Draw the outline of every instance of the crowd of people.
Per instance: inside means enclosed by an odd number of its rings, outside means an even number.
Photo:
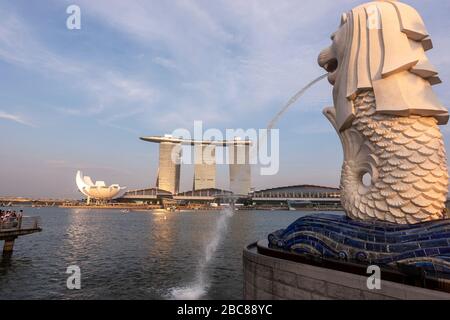
[[[13,228],[15,228],[19,226],[21,218],[22,218],[23,214],[23,210],[21,210],[17,213],[16,211],[10,210],[0,210],[0,229]]]

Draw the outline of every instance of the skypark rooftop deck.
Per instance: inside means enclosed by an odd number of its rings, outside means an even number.
[[[151,136],[147,137],[141,137],[140,139],[147,142],[160,143],[168,142],[171,143],[178,143],[184,145],[211,145],[220,146],[241,145],[251,145],[253,141],[249,140],[238,140],[240,139],[232,140],[202,140],[186,139],[178,138],[170,136]]]

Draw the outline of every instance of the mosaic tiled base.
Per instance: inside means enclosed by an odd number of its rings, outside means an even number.
[[[384,265],[395,267],[400,265],[420,268],[426,272],[450,275],[450,219],[423,223],[412,225],[400,225],[384,222],[367,222],[351,220],[347,217],[327,214],[318,214],[301,218],[285,229],[277,231],[269,235],[269,243],[271,247],[301,254],[310,254],[327,258],[362,262],[370,264]]]

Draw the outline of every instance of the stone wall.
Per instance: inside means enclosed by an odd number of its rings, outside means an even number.
[[[256,248],[245,248],[243,255],[244,263],[244,299],[269,300],[285,299],[300,300],[337,299],[355,300],[414,299],[450,299],[450,294],[443,292],[425,289],[382,280],[381,285],[381,290],[369,290],[366,285],[367,277],[353,274],[275,258],[257,253]]]

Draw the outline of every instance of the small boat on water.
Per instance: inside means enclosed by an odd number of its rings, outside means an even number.
[[[121,210],[122,215],[123,214],[126,214],[130,212],[130,210],[128,209],[125,209]]]

